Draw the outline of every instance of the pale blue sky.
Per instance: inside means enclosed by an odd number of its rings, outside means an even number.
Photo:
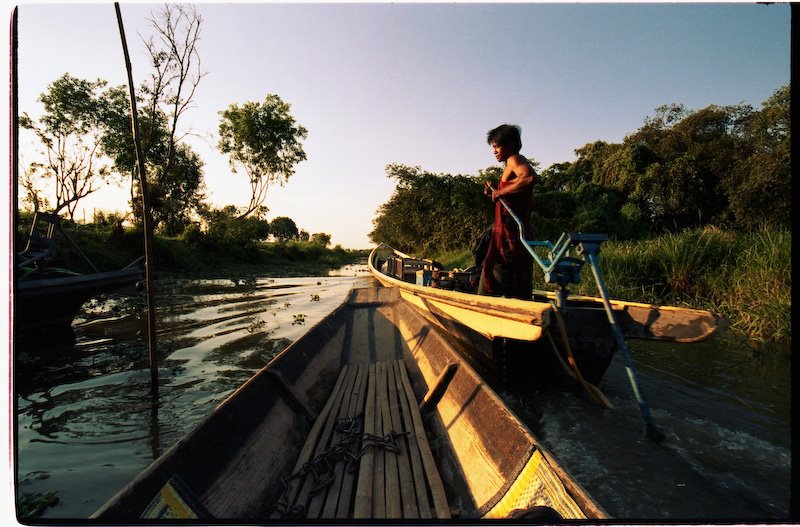
[[[198,89],[195,108],[186,115],[183,125],[206,137],[189,140],[204,160],[208,195],[215,205],[246,205],[249,191],[244,174],[231,174],[225,157],[216,150],[218,113],[233,102],[260,101],[273,92],[292,105],[292,115],[309,131],[304,146],[308,157],[285,186],[272,188],[267,199],[269,218],[285,214],[310,233],[326,232],[346,248],[366,248],[376,209],[391,196],[394,182],[385,177],[386,164],[401,163],[434,172],[472,174],[496,163],[485,140],[487,130],[505,121],[522,126],[524,154],[546,166],[575,159],[574,150],[593,140],[617,142],[640,127],[659,105],[677,102],[694,111],[710,104],[748,103],[757,107],[790,78],[790,5],[749,3],[653,4],[544,4],[402,3],[195,4],[204,19],[199,49],[206,74]],[[98,4],[21,4],[19,12],[19,108],[35,117],[42,109],[36,98],[65,71],[77,77],[125,84],[125,71],[113,2]],[[120,3],[137,85],[149,71],[140,36],[150,34],[146,20],[157,3]],[[90,208],[126,209],[127,190],[105,190],[89,203]]]

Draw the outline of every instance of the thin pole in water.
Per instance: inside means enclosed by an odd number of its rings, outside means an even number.
[[[148,352],[151,375],[151,391],[154,395],[158,395],[158,369],[156,347],[155,303],[152,252],[152,224],[149,194],[146,176],[144,160],[139,133],[139,127],[135,93],[133,84],[132,71],[124,29],[119,3],[114,3],[121,38],[127,74],[130,97],[132,130],[136,154],[143,205],[143,220],[145,263],[145,271],[147,298]]]
[[[597,255],[595,251],[585,251],[585,259],[589,264],[595,279],[606,313],[614,334],[619,350],[623,356],[626,371],[636,400],[639,405],[642,416],[645,423],[647,437],[656,443],[664,439],[664,433],[659,430],[653,422],[649,407],[640,390],[634,369],[631,356],[624,338],[611,306],[608,293],[600,273]]]

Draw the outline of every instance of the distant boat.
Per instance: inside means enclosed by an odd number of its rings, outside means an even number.
[[[85,259],[83,252],[60,228],[60,219],[57,215],[37,212],[29,231],[25,249],[17,255],[17,265],[14,292],[14,324],[17,331],[27,331],[51,326],[69,324],[79,311],[83,303],[99,294],[116,290],[133,285],[142,279],[142,272],[138,265],[142,258],[137,259],[121,269],[109,271],[99,271],[89,262],[95,272],[83,274],[60,268],[50,266],[48,262],[54,254],[53,245],[54,234],[59,230]]]

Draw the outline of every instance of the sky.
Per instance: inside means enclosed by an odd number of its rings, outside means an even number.
[[[642,125],[658,106],[675,102],[695,111],[712,104],[748,103],[757,108],[790,78],[790,6],[786,4],[583,4],[367,3],[194,3],[203,18],[199,51],[205,74],[197,90],[194,107],[183,116],[183,130],[192,134],[186,141],[203,158],[207,195],[213,206],[247,205],[250,190],[244,172],[232,173],[226,156],[217,151],[219,112],[234,103],[262,102],[267,94],[276,94],[291,105],[292,117],[309,131],[303,144],[307,157],[284,186],[271,187],[267,197],[268,217],[290,216],[302,230],[332,234],[332,242],[348,248],[368,248],[376,210],[392,196],[394,181],[386,177],[386,165],[398,163],[437,173],[474,174],[496,163],[486,142],[486,131],[502,123],[518,124],[522,128],[523,154],[539,162],[541,168],[575,159],[574,150],[596,140],[619,142]],[[81,79],[104,79],[111,85],[126,84],[126,72],[113,2],[101,3],[22,3],[19,7],[19,110],[35,118],[42,112],[39,95],[64,72]],[[150,73],[142,39],[153,33],[148,20],[161,3],[120,3],[135,81],[137,87]],[[94,209],[127,211],[128,189],[108,186],[85,200],[88,221]],[[21,136],[21,166],[34,161],[35,138]]]

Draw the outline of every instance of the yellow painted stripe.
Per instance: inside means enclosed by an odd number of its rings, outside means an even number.
[[[507,518],[514,509],[525,508],[534,505],[524,498],[526,494],[531,490],[531,486],[536,484],[536,473],[541,462],[542,456],[538,450],[533,454],[520,474],[504,496],[491,510],[486,513],[483,517],[487,519]]]
[[[170,512],[170,517],[179,518],[199,518],[186,504],[181,498],[173,487],[169,483],[161,489],[160,493]]]

